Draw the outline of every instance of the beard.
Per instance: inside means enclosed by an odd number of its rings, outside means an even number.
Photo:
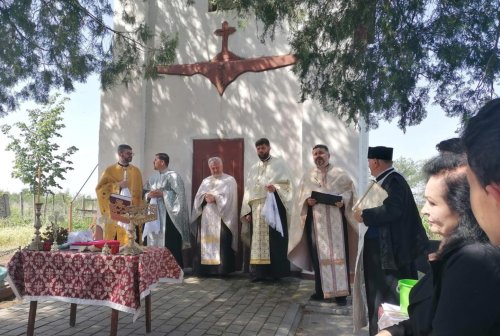
[[[262,154],[258,154],[259,159],[262,160],[266,160],[269,156],[270,155],[269,151],[267,152]]]
[[[327,162],[327,161],[322,158],[318,158],[314,161],[315,163],[318,168],[322,168],[322,167],[326,166]]]

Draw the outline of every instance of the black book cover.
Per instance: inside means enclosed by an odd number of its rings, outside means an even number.
[[[311,196],[314,199],[319,203],[330,205],[335,205],[335,203],[343,201],[342,200],[342,196],[323,193],[322,192],[312,191]]]

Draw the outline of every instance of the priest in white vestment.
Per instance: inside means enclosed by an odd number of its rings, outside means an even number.
[[[354,219],[352,209],[355,199],[355,187],[351,179],[342,169],[335,167],[329,163],[330,154],[326,145],[316,145],[312,152],[316,167],[304,175],[300,183],[299,192],[296,198],[296,206],[291,224],[288,257],[293,264],[305,270],[314,271],[315,275],[315,292],[310,298],[314,300],[321,300],[334,298],[338,305],[346,305],[346,298],[350,293],[350,279],[354,277],[355,264],[357,253],[359,225]],[[327,197],[331,195],[337,195],[339,199],[329,204],[327,200],[310,197],[313,191],[318,192]]]
[[[183,180],[179,174],[172,170],[168,169],[169,161],[169,156],[165,153],[156,153],[153,165],[156,171],[148,180],[144,185],[145,195],[151,204],[156,204],[158,208],[158,217],[156,221],[146,223],[143,232],[143,239],[145,238],[148,246],[152,246],[167,247],[174,257],[181,268],[183,267],[182,249],[190,247],[188,208],[187,205]]]
[[[251,167],[246,180],[241,212],[242,228],[242,240],[250,249],[250,269],[252,281],[269,280],[276,280],[290,274],[290,264],[287,258],[288,238],[288,225],[290,221],[290,209],[293,189],[290,176],[285,162],[280,158],[270,155],[271,146],[269,140],[261,137],[255,144],[259,161]],[[270,202],[274,213],[265,216],[268,203]]]
[[[219,157],[214,157],[207,160],[211,175],[203,180],[194,199],[191,222],[196,241],[193,263],[193,274],[198,276],[215,275],[225,275],[235,270],[235,255],[238,245],[237,181],[230,175],[223,173],[223,163]]]

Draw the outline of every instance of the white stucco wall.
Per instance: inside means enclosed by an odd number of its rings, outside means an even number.
[[[171,159],[170,167],[180,173],[185,181],[188,200],[191,200],[192,148],[192,139],[229,138],[245,138],[245,172],[256,160],[254,141],[261,137],[267,137],[271,140],[272,153],[288,160],[296,184],[305,170],[312,168],[311,150],[314,144],[323,143],[330,147],[333,163],[346,169],[357,182],[360,176],[360,148],[366,147],[355,128],[349,128],[330,114],[324,112],[317,103],[310,101],[299,104],[299,83],[289,67],[258,73],[245,73],[228,86],[222,98],[208,79],[200,75],[188,77],[166,76],[152,82],[140,80],[126,88],[120,86],[102,94],[99,147],[99,170],[116,161],[115,149],[119,143],[129,143],[136,154],[133,163],[141,168],[145,178],[152,173],[152,159],[156,152],[167,152]],[[162,30],[179,34],[176,63],[183,64],[209,61],[221,50],[221,38],[212,33],[226,20],[238,30],[229,37],[229,49],[240,57],[247,58],[288,54],[291,50],[283,34],[265,44],[259,43],[258,30],[255,20],[247,20],[245,28],[238,27],[238,20],[232,15],[207,12],[207,1],[197,1],[194,6],[188,7],[185,0],[155,1],[151,0],[140,4],[149,15],[151,24],[157,32]]]

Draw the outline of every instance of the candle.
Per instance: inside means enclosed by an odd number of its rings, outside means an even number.
[[[58,229],[57,222],[57,218],[54,218],[54,222],[52,223],[53,237],[53,244],[57,244]]]
[[[38,179],[37,192],[36,203],[40,203],[41,184],[41,169],[42,168],[38,167]]]

